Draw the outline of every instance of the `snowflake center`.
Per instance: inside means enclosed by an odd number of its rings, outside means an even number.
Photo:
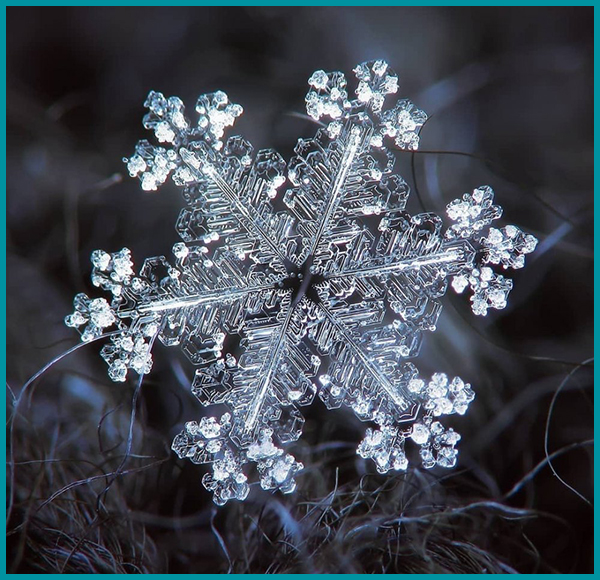
[[[325,280],[324,276],[315,272],[312,265],[313,259],[311,255],[300,267],[288,268],[288,277],[282,281],[283,288],[292,290],[292,304],[296,305],[303,297],[307,297],[315,302],[319,302],[316,286]]]

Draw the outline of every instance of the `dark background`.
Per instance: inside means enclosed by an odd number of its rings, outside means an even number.
[[[428,335],[417,363],[423,374],[440,370],[472,382],[478,396],[473,407],[455,426],[463,435],[457,470],[380,476],[353,452],[364,428],[350,412],[327,413],[319,401],[306,411],[305,436],[294,450],[307,467],[294,496],[271,495],[254,488],[248,501],[216,510],[199,480],[206,469],[177,460],[169,450],[171,439],[185,421],[205,413],[187,391],[193,370],[173,348],[155,347],[155,370],[144,382],[138,402],[132,449],[120,477],[102,476],[118,469],[125,452],[134,383],[110,384],[96,344],[77,351],[44,374],[21,404],[14,426],[14,500],[8,535],[8,565],[18,572],[443,572],[592,572],[593,510],[577,493],[592,501],[593,455],[588,441],[593,437],[592,371],[587,361],[593,352],[593,108],[593,12],[591,8],[389,8],[7,8],[7,323],[9,399],[35,371],[77,342],[76,334],[61,323],[76,292],[99,295],[89,282],[91,250],[131,248],[137,266],[147,256],[170,253],[181,199],[172,185],[148,195],[128,176],[121,161],[146,134],[141,125],[142,104],[150,88],[183,98],[191,116],[197,94],[222,89],[246,111],[235,127],[257,147],[275,147],[288,159],[298,136],[310,136],[316,127],[303,116],[307,77],[316,69],[351,71],[358,62],[384,57],[400,76],[400,95],[411,99],[431,116],[422,131],[421,154],[398,153],[397,171],[419,192],[424,208],[441,214],[447,202],[488,182],[504,210],[503,223],[513,223],[539,237],[540,244],[524,270],[517,272],[508,308],[482,319],[471,315],[467,298],[448,293],[437,333]],[[548,453],[564,449],[552,462],[559,479],[544,462],[546,438]],[[414,192],[408,210],[422,210]]]

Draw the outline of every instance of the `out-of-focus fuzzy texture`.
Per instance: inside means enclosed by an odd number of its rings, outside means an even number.
[[[410,210],[443,212],[444,204],[483,183],[493,186],[506,218],[542,240],[523,271],[517,271],[508,309],[474,319],[465,297],[447,295],[437,332],[427,336],[418,363],[423,373],[441,371],[467,379],[478,392],[472,410],[453,425],[463,434],[457,470],[379,475],[353,452],[364,427],[348,411],[327,412],[319,402],[308,410],[304,441],[295,445],[295,455],[307,466],[295,495],[284,496],[253,490],[247,502],[216,509],[200,482],[205,469],[174,458],[168,446],[183,422],[206,413],[188,392],[192,368],[176,350],[155,346],[155,369],[142,385],[127,455],[134,384],[110,383],[96,342],[64,358],[29,388],[13,426],[14,471],[9,480],[8,566],[16,572],[316,572],[592,572],[593,509],[564,483],[592,501],[592,369],[575,366],[592,356],[593,318],[592,80],[593,8],[8,8],[7,14],[8,249],[7,332],[8,414],[25,381],[46,363],[76,343],[78,337],[61,323],[76,292],[98,293],[89,282],[91,250],[130,247],[138,267],[145,256],[167,254],[177,238],[173,227],[181,202],[174,186],[149,195],[127,176],[121,160],[144,135],[142,103],[150,88],[183,98],[191,112],[198,94],[222,88],[246,110],[237,128],[258,147],[275,147],[288,158],[298,137],[311,135],[315,128],[302,114],[307,77],[316,69],[350,71],[357,62],[384,57],[400,75],[400,94],[410,98],[431,117],[423,129],[420,154],[399,153],[397,169],[413,186]],[[544,461],[547,426],[547,447],[560,480]]]

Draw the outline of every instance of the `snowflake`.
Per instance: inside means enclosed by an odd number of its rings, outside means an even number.
[[[319,397],[330,410],[346,404],[362,420],[374,423],[357,449],[359,455],[373,460],[379,472],[407,469],[410,454],[417,455],[425,468],[455,466],[460,435],[437,420],[449,414],[464,414],[475,395],[469,384],[439,372],[426,382],[411,362],[419,353],[422,331],[434,331],[448,283],[459,293],[470,287],[473,313],[485,316],[489,308],[504,309],[513,281],[495,273],[490,264],[519,269],[538,241],[511,225],[500,230],[488,226],[502,214],[490,187],[482,186],[446,206],[451,225],[443,231],[442,220],[431,212],[412,216],[404,211],[410,189],[401,177],[392,173],[395,158],[386,143],[405,150],[416,150],[426,114],[404,99],[387,108],[384,101],[398,91],[398,78],[383,60],[360,64],[354,71],[358,80],[355,99],[350,99],[344,74],[317,71],[310,78],[306,103],[308,115],[324,123],[313,138],[300,140],[288,165],[274,149],[254,151],[250,143],[240,136],[223,137],[243,110],[220,91],[199,97],[195,125],[185,115],[182,100],[151,91],[145,104],[149,111],[143,120],[161,146],[142,140],[126,163],[131,176],[140,178],[143,190],[156,190],[169,178],[182,189],[185,204],[175,226],[182,240],[173,246],[173,260],[161,256],[147,259],[136,275],[128,248],[115,253],[93,252],[92,284],[112,293],[112,302],[79,294],[66,324],[80,329],[83,341],[94,340],[115,324],[119,330],[102,350],[112,381],[125,381],[130,369],[142,375],[151,371],[154,337],[167,346],[178,345],[197,368],[191,389],[202,405],[225,405],[225,414],[187,423],[172,445],[173,451],[195,463],[212,463],[212,472],[202,479],[219,506],[233,498],[244,500],[250,491],[244,465],[254,462],[262,489],[293,492],[296,475],[304,466],[282,448],[300,437],[304,421],[299,409]]]

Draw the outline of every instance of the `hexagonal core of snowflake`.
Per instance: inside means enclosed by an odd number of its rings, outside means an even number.
[[[317,287],[325,281],[325,277],[317,272],[313,265],[313,256],[309,255],[305,261],[299,266],[297,266],[291,262],[286,263],[287,276],[280,282],[280,288],[291,290],[291,300],[294,305],[299,303],[301,299],[305,296],[316,302],[318,299],[318,294]]]

